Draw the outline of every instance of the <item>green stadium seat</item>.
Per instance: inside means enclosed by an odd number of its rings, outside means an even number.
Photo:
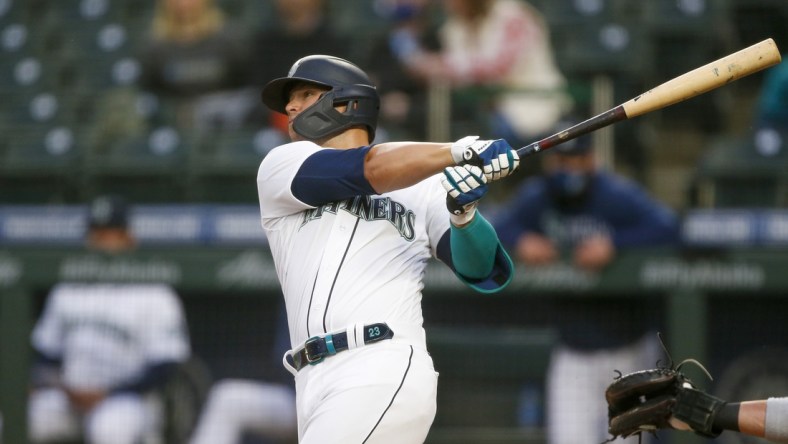
[[[136,85],[142,70],[139,60],[132,56],[100,56],[79,58],[72,63],[65,64],[62,71],[64,77],[68,75],[67,79],[74,91],[85,93],[93,92],[97,94],[112,88],[130,88]]]
[[[592,77],[597,74],[605,74],[628,73],[636,76],[651,69],[652,60],[650,44],[646,34],[637,26],[616,21],[605,21],[573,26],[572,31],[563,33],[554,39],[554,46],[558,65],[566,75],[573,78]]]
[[[533,4],[538,7],[544,16],[549,27],[571,30],[571,27],[578,25],[585,25],[595,23],[602,23],[621,19],[627,12],[626,2],[618,0],[544,0],[539,5]]]
[[[49,60],[45,60],[34,56],[23,55],[19,57],[0,58],[0,94],[5,93],[29,93],[47,90],[57,90],[60,85],[60,79],[61,69],[60,65]]]
[[[771,208],[788,206],[788,129],[779,130],[772,128],[760,128],[739,137],[721,136],[710,145],[707,155],[699,163],[696,177],[697,187],[695,200],[702,206],[726,208],[743,207],[760,207]]]
[[[57,49],[58,53],[52,55],[61,58],[73,59],[90,58],[119,57],[132,54],[132,35],[125,25],[117,22],[96,23],[80,24],[81,29],[73,30],[63,27],[51,31],[61,39],[61,45]]]
[[[724,54],[723,41],[719,33],[711,30],[727,29],[731,19],[728,0],[686,0],[682,1],[670,0],[656,0],[643,3],[642,21],[655,45],[657,58],[664,62],[657,65],[659,75],[664,73],[664,77],[669,78],[706,63],[710,62]]]
[[[2,151],[2,161],[0,161],[0,203],[38,203],[75,201],[78,195],[77,184],[75,180],[78,174],[77,170],[82,148],[82,136],[74,127],[42,124],[26,126],[4,131],[5,146]]]
[[[31,12],[29,8],[26,7],[27,0],[0,0],[0,26],[15,23],[24,23],[28,22],[31,16]]]
[[[686,34],[701,38],[717,39],[720,37],[709,30],[723,24],[729,19],[729,5],[728,0],[653,0],[643,3],[642,18],[653,34]]]
[[[737,41],[742,45],[753,44],[767,38],[773,38],[779,47],[784,51],[788,48],[788,28],[786,24],[788,20],[788,2],[781,0],[730,0],[731,15],[735,18],[732,27]]]
[[[5,111],[0,118],[0,123],[7,127],[19,125],[64,124],[71,125],[78,121],[76,117],[85,115],[81,111],[79,98],[72,96],[67,96],[47,91],[40,92],[9,94],[0,94],[0,98],[3,102]]]
[[[84,189],[88,196],[109,192],[127,196],[131,201],[145,203],[184,201],[185,164],[193,144],[192,138],[187,134],[169,126],[162,126],[131,136],[119,139],[107,146],[98,146],[92,145],[86,154],[83,166],[85,185]]]
[[[272,128],[255,131],[235,131],[220,133],[208,141],[192,158],[190,169],[190,194],[193,200],[204,202],[243,203],[253,203],[257,201],[256,180],[257,170],[262,159],[271,148],[286,142],[285,136]]]
[[[45,20],[52,22],[68,22],[72,25],[76,22],[84,24],[91,22],[109,21],[118,19],[121,13],[121,4],[125,2],[118,0],[57,0],[55,1],[50,1]]]
[[[42,32],[23,23],[17,22],[4,25],[0,25],[0,57],[4,58],[20,58],[24,56],[36,56],[44,51],[46,44],[46,33]]]

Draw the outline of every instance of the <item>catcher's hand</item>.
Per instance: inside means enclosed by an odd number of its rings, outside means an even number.
[[[659,368],[640,371],[620,376],[606,389],[605,396],[608,404],[609,424],[609,432],[613,439],[664,429],[690,430],[700,435],[711,438],[717,436],[722,432],[713,427],[715,417],[725,402],[695,388],[690,380],[680,370],[681,364],[675,368]]]

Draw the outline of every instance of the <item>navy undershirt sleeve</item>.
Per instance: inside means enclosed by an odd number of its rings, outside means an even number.
[[[364,176],[364,160],[371,147],[367,146],[359,148],[343,150],[329,149],[318,151],[307,158],[301,166],[291,184],[291,191],[296,198],[305,203],[313,206],[317,206],[362,195],[371,195],[378,194],[372,187]]]
[[[167,382],[172,374],[174,374],[179,364],[176,362],[164,362],[152,365],[145,370],[140,377],[121,386],[114,388],[112,392],[125,392],[144,393],[154,389],[163,387]]]

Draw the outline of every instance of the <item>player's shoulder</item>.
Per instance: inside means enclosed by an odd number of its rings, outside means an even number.
[[[281,145],[274,148],[262,159],[258,172],[258,179],[263,175],[268,175],[273,171],[277,171],[281,169],[287,169],[301,162],[314,153],[324,149],[326,149],[310,141],[298,141]]]
[[[305,154],[310,154],[318,151],[324,149],[324,148],[310,141],[296,141],[280,145],[270,150],[263,160],[263,162],[270,162],[279,160],[285,158],[301,156]]]

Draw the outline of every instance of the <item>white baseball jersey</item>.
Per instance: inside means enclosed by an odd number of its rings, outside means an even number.
[[[430,258],[435,255],[437,243],[449,228],[449,216],[445,206],[445,192],[437,175],[410,187],[379,195],[362,196],[315,207],[300,201],[291,193],[291,183],[305,159],[323,148],[311,142],[301,141],[274,148],[262,161],[257,178],[263,228],[267,235],[287,307],[291,344],[294,348],[312,336],[341,330],[358,323],[386,322],[394,332],[394,341],[402,341],[425,349],[421,301],[425,268]]]
[[[160,284],[65,283],[57,285],[52,291],[44,311],[33,332],[32,341],[35,348],[47,356],[62,358],[63,383],[74,389],[109,389],[137,379],[148,365],[166,361],[185,361],[190,352],[185,320],[179,299],[171,288]]]

